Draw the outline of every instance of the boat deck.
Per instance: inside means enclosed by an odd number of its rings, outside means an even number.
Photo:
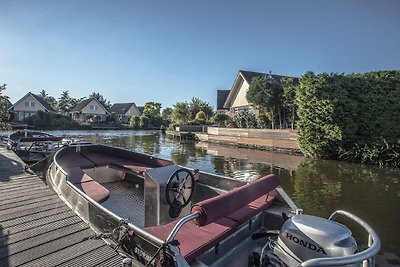
[[[144,227],[144,209],[145,211],[144,202],[144,192],[143,185],[135,185],[131,183],[123,181],[116,181],[118,182],[102,183],[103,186],[108,189],[111,193],[109,199],[101,205],[105,207],[124,219],[127,219],[135,225],[140,227]]]
[[[101,239],[85,239],[93,236],[94,232],[37,176],[24,172],[23,168],[24,164],[13,152],[0,145],[0,266],[6,267],[13,266],[121,266],[122,257],[118,254]]]

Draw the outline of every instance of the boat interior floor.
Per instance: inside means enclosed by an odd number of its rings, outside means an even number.
[[[102,185],[110,191],[110,195],[109,199],[102,203],[102,206],[110,210],[122,218],[127,219],[135,225],[144,228],[144,190],[143,185],[139,184],[134,184],[129,182],[123,181],[114,181],[116,182],[102,183]]]

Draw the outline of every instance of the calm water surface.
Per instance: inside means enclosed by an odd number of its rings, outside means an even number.
[[[302,157],[238,148],[198,143],[181,143],[168,139],[157,132],[141,131],[55,131],[54,134],[120,147],[173,160],[175,163],[209,172],[225,175],[238,179],[247,180],[253,180],[270,173],[275,173],[280,177],[282,186],[292,197],[298,206],[304,209],[305,213],[327,217],[335,210],[342,209],[352,212],[367,221],[378,233],[382,242],[382,254],[376,262],[381,266],[400,266],[400,229],[400,169],[381,169],[376,167],[331,161],[311,160]],[[351,227],[354,234],[366,240],[366,236],[355,226]]]

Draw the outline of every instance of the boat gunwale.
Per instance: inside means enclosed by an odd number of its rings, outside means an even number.
[[[58,150],[54,155],[53,161],[58,169],[65,175],[67,185],[69,186],[82,196],[97,208],[106,214],[118,221],[125,221],[125,219],[119,216],[103,206],[94,200],[89,196],[85,194],[80,190],[73,184],[68,180],[68,174],[61,166],[58,162],[57,159],[58,154],[64,149],[72,145],[70,145]],[[139,234],[143,237],[154,243],[160,247],[164,242],[164,241],[140,228],[128,221],[127,223],[129,227],[135,231],[135,234]],[[84,146],[99,146],[96,144],[84,144]],[[81,146],[82,145],[77,145],[73,144],[72,146]],[[58,191],[59,191],[57,187],[53,187]],[[111,147],[106,145],[101,146]],[[129,152],[133,151],[125,150]],[[62,192],[58,192],[62,195]]]

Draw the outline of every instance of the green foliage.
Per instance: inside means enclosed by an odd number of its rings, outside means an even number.
[[[202,100],[198,98],[192,98],[191,102],[189,105],[189,119],[192,120],[194,119],[198,112],[202,111],[207,116],[203,119],[207,120],[210,116],[211,117],[213,113],[213,109],[211,105],[209,103]]]
[[[150,125],[150,121],[149,117],[148,117],[144,115],[142,115],[141,117],[140,115],[140,120],[139,125],[140,129],[148,129]]]
[[[71,98],[68,91],[63,91],[61,95],[58,99],[58,110],[63,113],[67,113],[72,110],[72,108],[81,100],[74,99],[76,98]]]
[[[168,107],[164,109],[163,108],[162,115],[163,124],[168,126],[172,121],[173,117],[172,115],[173,113],[173,109],[169,107]]]
[[[146,102],[144,106],[143,115],[144,115],[150,118],[151,117],[161,116],[160,115],[161,107],[162,107],[161,103],[153,102]]]
[[[296,94],[296,87],[294,84],[293,78],[289,77],[286,77],[281,80],[283,87],[283,100],[282,98],[283,107],[289,112],[288,121],[291,125],[291,129],[294,129],[294,126],[296,118],[296,108],[295,104]]]
[[[82,129],[87,129],[91,126],[81,125],[74,121],[68,116],[63,115],[54,113],[53,112],[37,111],[35,115],[25,118],[23,122],[34,127],[38,129],[49,130],[59,130]]]
[[[89,96],[89,98],[96,98],[106,109],[110,109],[111,108],[111,104],[110,101],[107,100],[104,96],[99,93],[94,91],[95,92],[92,92]]]
[[[241,112],[237,114],[236,114],[232,119],[230,127],[239,128],[256,128],[257,126],[257,121],[255,115],[251,112]]]
[[[398,113],[400,109],[400,71],[380,71],[361,74],[316,74],[309,72],[302,76],[296,91],[296,101],[298,108],[297,112],[299,119],[297,123],[298,137],[299,144],[303,152],[308,156],[348,160],[358,162],[397,166],[399,150],[400,120]]]
[[[186,124],[189,120],[189,106],[187,102],[177,102],[173,107],[173,111],[172,115],[173,119],[174,122],[180,124]]]
[[[257,124],[258,128],[264,129],[262,128],[268,128],[271,123],[270,119],[269,118],[268,114],[264,113],[261,113],[257,118]]]
[[[140,129],[140,116],[132,116],[130,120],[130,127],[136,130]]]
[[[198,120],[202,120],[206,121],[207,120],[207,116],[204,111],[200,111],[196,114],[195,119]]]
[[[229,115],[225,114],[217,113],[213,115],[210,119],[211,123],[225,124],[230,118]]]
[[[160,115],[162,105],[160,104],[162,103],[152,102],[146,102],[144,106],[143,115],[147,117],[148,119],[148,125],[146,128],[146,129],[151,128],[158,128],[160,127],[162,123],[162,119]]]
[[[0,83],[0,130],[7,130],[9,129],[9,125],[8,123],[10,119],[9,113],[8,110],[8,97],[4,95],[3,96],[3,91],[6,90],[6,84],[1,85]]]
[[[45,90],[41,90],[39,93],[39,95],[45,99],[47,103],[49,103],[52,108],[57,111],[58,109],[58,105],[57,101],[54,97],[50,96],[49,96]]]
[[[248,90],[246,94],[246,97],[249,102],[259,106],[263,112],[264,111],[268,115],[271,122],[271,128],[275,130],[275,123],[277,115],[281,116],[281,112],[282,92],[282,84],[272,79],[271,80],[266,74],[265,76],[255,77],[252,80]],[[282,129],[282,118],[279,119],[280,126]]]

